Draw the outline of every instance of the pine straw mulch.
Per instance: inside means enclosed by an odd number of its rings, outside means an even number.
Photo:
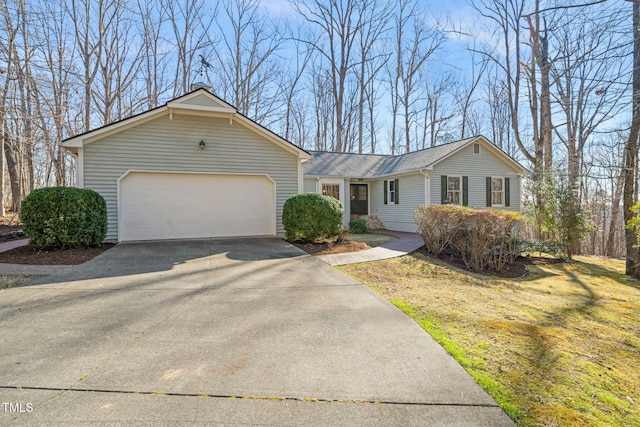
[[[437,259],[461,270],[492,276],[504,278],[517,278],[525,276],[528,272],[527,265],[543,265],[560,263],[564,260],[556,258],[532,256],[532,255],[518,257],[513,264],[506,266],[503,271],[497,271],[492,269],[488,269],[480,271],[474,271],[467,267],[461,257],[456,257],[444,254],[439,256],[435,256],[427,251],[424,246],[417,250],[428,257]]]
[[[304,242],[306,243],[298,242],[293,242],[292,244],[306,252],[313,255],[321,255],[341,253],[354,252],[369,249],[371,248],[366,243],[346,240],[341,240],[334,242],[324,242],[316,243]]]
[[[115,245],[111,243],[106,243],[96,247],[72,248],[57,250],[50,250],[40,249],[31,245],[23,246],[0,253],[0,263],[39,265],[78,265],[90,260]],[[5,233],[15,231],[22,229],[19,214],[11,211],[7,211],[4,217],[0,217],[0,233]],[[0,243],[13,240],[24,239],[24,237],[17,237],[13,238],[4,238]]]

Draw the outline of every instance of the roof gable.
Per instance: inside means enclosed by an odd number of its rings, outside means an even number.
[[[172,119],[175,114],[185,114],[228,118],[230,124],[237,123],[248,128],[284,149],[296,154],[300,159],[308,159],[312,156],[304,150],[236,111],[236,108],[222,100],[203,88],[198,88],[190,93],[172,100],[161,106],[153,109],[81,134],[74,136],[62,141],[62,146],[67,148],[74,152],[85,145],[167,114]]]
[[[195,96],[189,97],[180,101],[180,103],[192,105],[206,106],[210,107],[227,108],[233,108],[228,104],[219,99],[207,95],[203,93],[195,93]]]
[[[421,150],[400,155],[378,155],[311,151],[314,159],[304,164],[304,175],[315,176],[354,178],[374,178],[433,169],[434,166],[473,143],[478,143],[487,148],[502,161],[520,173],[526,173],[526,169],[516,161],[482,136],[477,136]]]

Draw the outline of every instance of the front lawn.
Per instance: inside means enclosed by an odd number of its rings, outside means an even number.
[[[371,248],[383,245],[394,241],[398,239],[398,238],[392,235],[387,234],[373,233],[364,233],[362,234],[347,234],[343,239],[350,241],[362,242]]]
[[[640,282],[624,276],[624,261],[590,257],[575,257],[579,262],[529,266],[530,275],[520,279],[500,279],[463,272],[418,253],[398,258],[339,267],[344,272],[365,283],[413,318],[451,353],[477,381],[520,426],[640,426]]]

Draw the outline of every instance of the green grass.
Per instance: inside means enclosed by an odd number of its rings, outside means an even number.
[[[640,283],[623,275],[624,261],[577,256],[578,263],[529,266],[530,274],[523,279],[499,279],[463,272],[418,254],[388,260],[340,267],[342,271],[367,284],[414,319],[444,347],[496,401],[519,426],[559,425],[566,426],[640,426]]]
[[[42,276],[34,275],[0,275],[0,289],[3,289],[20,285],[36,279]]]

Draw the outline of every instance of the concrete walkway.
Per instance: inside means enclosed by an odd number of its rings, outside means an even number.
[[[370,230],[375,233],[393,235],[399,239],[381,246],[366,250],[354,252],[323,255],[318,255],[317,258],[328,264],[333,266],[350,264],[373,261],[392,258],[402,256],[412,252],[424,245],[424,242],[419,234],[413,233],[385,230]]]
[[[70,267],[69,265],[34,265],[20,264],[0,263],[0,275],[49,275]],[[28,239],[20,239],[0,243],[0,252],[5,252],[28,244]]]

